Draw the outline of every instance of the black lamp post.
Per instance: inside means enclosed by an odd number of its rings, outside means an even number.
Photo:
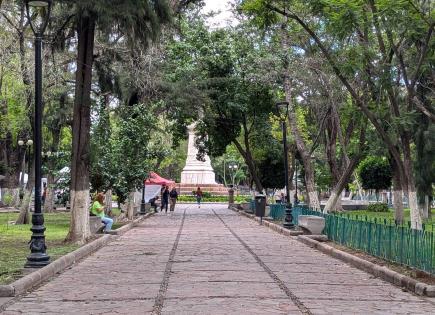
[[[31,268],[39,268],[49,264],[50,257],[46,253],[44,218],[41,207],[41,179],[42,175],[41,166],[42,136],[41,128],[42,122],[42,37],[47,26],[50,16],[52,4],[52,0],[45,0],[37,1],[25,0],[27,16],[32,30],[35,36],[35,99],[34,122],[34,143],[35,165],[35,198],[34,212],[32,216],[32,225],[31,229],[32,233],[31,239],[29,243],[31,252],[24,267]]]
[[[141,215],[145,215],[146,213],[146,207],[145,196],[145,192],[146,180],[143,181],[142,198],[141,202],[140,213]]]
[[[287,128],[286,121],[288,116],[289,106],[289,102],[277,102],[276,105],[279,117],[281,121],[283,137],[284,156],[285,176],[286,198],[286,207],[284,220],[283,225],[284,227],[289,229],[294,227],[293,221],[292,210],[292,206],[290,202],[290,192],[288,182],[289,173],[288,162],[288,157],[287,134]]]

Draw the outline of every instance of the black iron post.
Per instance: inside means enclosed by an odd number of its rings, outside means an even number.
[[[140,214],[142,215],[146,214],[146,210],[145,195],[145,181],[143,182],[142,197],[140,210]]]
[[[286,207],[284,220],[283,225],[284,227],[289,229],[294,227],[293,221],[292,210],[292,206],[290,202],[290,193],[289,182],[288,178],[289,178],[288,155],[287,134],[287,130],[286,121],[282,120],[283,143],[284,151],[285,176],[286,196]]]
[[[45,234],[44,233],[46,229],[44,225],[44,218],[41,207],[41,180],[42,176],[41,165],[42,137],[41,129],[42,119],[42,46],[42,34],[36,34],[35,41],[35,100],[34,123],[34,147],[35,169],[35,183],[34,206],[34,211],[32,217],[32,226],[31,228],[32,234],[30,242],[30,246],[31,254],[27,257],[26,268],[38,268],[49,264],[50,257],[46,253]]]
[[[35,178],[34,211],[32,215],[32,225],[31,229],[32,233],[31,239],[29,243],[31,252],[24,267],[29,268],[39,268],[48,265],[50,258],[46,253],[44,218],[41,207],[42,202],[41,187],[41,179],[42,175],[41,164],[42,138],[42,133],[41,129],[42,121],[42,37],[49,20],[51,10],[52,0],[41,0],[39,1],[25,0],[26,10],[28,19],[35,36],[35,99],[34,122],[34,138]],[[34,23],[32,19],[35,16],[41,16],[40,23]],[[29,13],[31,8],[34,13]],[[43,10],[45,10],[45,14],[41,14]]]

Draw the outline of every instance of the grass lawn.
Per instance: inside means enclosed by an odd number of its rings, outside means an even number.
[[[17,220],[18,213],[2,213],[0,216],[0,284],[7,284],[17,279],[26,261],[26,257],[30,252],[28,242],[30,239],[31,233],[30,229],[31,225],[13,225],[9,222]],[[67,244],[63,243],[68,231],[70,217],[70,213],[52,213],[44,215],[46,231],[45,233],[46,237],[47,252],[52,261],[80,247],[74,244]]]
[[[346,211],[345,214],[346,217],[355,218],[355,220],[358,215],[358,220],[365,220],[366,216],[368,220],[372,221],[377,220],[381,220],[380,224],[386,220],[389,224],[394,222],[394,211],[390,210],[389,212],[371,212],[364,210],[358,211]],[[430,231],[433,228],[435,232],[435,209],[432,209],[432,218],[425,222],[425,224]],[[405,221],[410,222],[410,209],[405,209],[404,212]]]

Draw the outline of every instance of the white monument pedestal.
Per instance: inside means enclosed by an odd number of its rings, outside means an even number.
[[[204,155],[205,161],[200,161],[196,158],[198,150],[195,146],[195,123],[188,126],[189,139],[188,137],[188,151],[187,155],[186,164],[181,174],[181,184],[191,184],[195,185],[212,184],[216,184],[215,179],[215,174],[211,165],[210,157]]]

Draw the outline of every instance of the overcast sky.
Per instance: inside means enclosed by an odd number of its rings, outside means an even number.
[[[207,13],[213,11],[218,12],[216,11],[220,11],[222,12],[209,20],[210,25],[216,27],[220,26],[224,26],[228,24],[228,20],[232,20],[232,15],[230,11],[230,7],[229,3],[232,2],[229,0],[205,0],[206,5],[203,12]]]

